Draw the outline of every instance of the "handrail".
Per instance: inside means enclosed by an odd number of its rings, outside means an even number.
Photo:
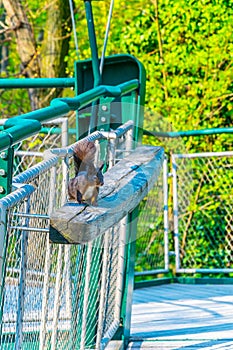
[[[0,88],[3,89],[11,89],[26,88],[24,89],[31,88],[49,88],[58,87],[56,88],[74,87],[75,85],[75,78],[70,78],[64,77],[66,78],[27,78],[23,79],[15,78],[0,78]]]
[[[26,113],[19,116],[16,116],[7,120],[4,125],[4,130],[0,132],[0,151],[1,151],[30,136],[40,131],[42,127],[41,122],[45,122],[60,116],[64,115],[73,110],[74,111],[84,107],[101,97],[119,97],[132,91],[136,90],[139,86],[139,80],[134,79],[115,86],[102,85],[85,92],[74,98],[57,98],[52,100],[49,107],[47,107]]]
[[[232,134],[233,132],[233,127],[228,127],[230,128],[212,128],[196,130],[188,130],[184,131],[168,132],[152,131],[144,130],[143,133],[144,135],[151,136],[166,138],[173,138],[184,137],[209,135],[222,134],[226,133],[227,134]]]

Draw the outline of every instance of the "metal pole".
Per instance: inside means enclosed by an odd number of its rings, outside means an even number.
[[[23,348],[23,320],[24,310],[25,292],[26,278],[26,274],[27,268],[26,270],[27,260],[27,252],[28,236],[28,232],[26,231],[22,231],[21,236],[21,254],[19,283],[18,302],[17,312],[16,327],[16,331],[15,346],[17,350],[19,350]],[[26,200],[25,198],[25,212],[28,213],[30,212],[30,201],[28,197]],[[29,218],[25,218],[25,226],[28,227],[29,223]]]
[[[57,269],[55,287],[55,295],[54,302],[53,319],[52,327],[51,344],[51,350],[55,350],[56,348],[57,335],[58,323],[59,316],[60,302],[61,281],[62,279],[62,269],[63,245],[59,245],[58,249],[57,262]]]
[[[4,302],[4,290],[6,265],[6,261],[7,241],[7,228],[6,230],[7,216],[6,207],[2,206],[1,204],[0,211],[0,340],[2,337],[3,314]]]
[[[101,274],[102,274],[100,292],[99,310],[98,321],[97,335],[96,342],[96,350],[100,350],[102,336],[103,334],[103,330],[104,316],[106,305],[106,297],[107,277],[107,273],[109,254],[108,250],[109,248],[109,237],[111,230],[111,229],[106,232],[105,231],[104,243],[104,247],[103,260]]]
[[[41,317],[40,332],[39,349],[42,350],[46,348],[46,337],[47,327],[48,309],[48,305],[49,285],[49,274],[51,262],[51,253],[52,251],[51,246],[49,242],[49,235],[47,235],[46,244],[46,249],[44,273],[44,282],[42,300],[42,308]]]
[[[75,78],[28,78],[24,79],[20,78],[15,78],[11,79],[5,78],[1,78],[0,81],[0,88],[3,89],[13,89],[26,88],[24,89],[33,88],[51,88],[55,87],[59,88],[74,87],[75,85]]]
[[[74,10],[72,0],[69,0],[70,11],[71,15],[72,26],[73,30],[74,40],[76,51],[77,57],[79,61],[79,54],[78,45],[78,41],[77,37],[76,28],[74,14]]]
[[[69,161],[69,157],[70,156],[66,155],[63,160],[62,163],[62,185],[61,200],[61,204],[64,205],[66,201],[66,196],[68,185],[68,179]],[[62,133],[61,138],[62,148],[64,148],[68,146],[68,118],[64,118],[64,120],[62,123]]]
[[[42,312],[41,316],[40,335],[39,349],[41,350],[45,349],[46,345],[45,343],[46,339],[47,324],[48,310],[49,286],[50,269],[51,261],[52,247],[49,241],[49,234],[47,234],[46,239],[46,249],[44,273],[44,281],[42,301]],[[56,193],[54,184],[56,183],[56,166],[51,167],[50,182],[50,194],[48,212],[49,216],[55,207],[56,197]]]
[[[129,129],[126,134],[125,150],[126,151],[125,153],[125,157],[129,155],[131,151],[135,148],[133,144],[133,129]]]
[[[65,117],[63,119],[62,117],[61,124],[61,143],[62,147],[64,147],[68,146],[69,142],[68,137],[69,130],[68,129],[68,119],[69,118]]]
[[[94,87],[98,86],[100,83],[100,77],[99,62],[97,45],[96,38],[92,9],[91,0],[84,0],[85,6],[87,23],[89,36],[90,45],[92,57],[92,64],[94,79]]]
[[[173,187],[173,211],[174,231],[174,236],[175,252],[175,256],[176,270],[177,272],[180,268],[180,260],[179,241],[179,235],[178,216],[178,200],[177,181],[177,166],[176,162],[175,157],[176,156],[172,155],[172,167]]]
[[[55,350],[56,348],[56,342],[58,323],[59,316],[60,302],[60,292],[61,288],[62,272],[62,260],[64,247],[60,244],[58,249],[57,264],[57,271],[55,289],[55,298],[54,303],[53,322],[52,330],[51,343],[51,350]],[[66,166],[66,161],[68,161],[68,156],[64,158],[63,165],[63,178],[62,187],[61,202],[62,206],[65,203],[66,199],[66,193],[68,181],[68,170]],[[67,249],[66,252],[66,258],[68,259],[67,253]],[[67,142],[66,138],[65,140],[64,138],[63,142]],[[66,267],[68,268],[67,264]]]
[[[163,189],[164,209],[164,256],[165,270],[168,270],[169,268],[169,236],[168,238],[169,232],[169,227],[168,208],[168,169],[167,160],[166,156],[165,156],[163,164]]]
[[[116,140],[114,139],[109,139],[108,142],[108,153],[109,169],[110,169],[114,166],[116,159],[115,155],[116,147]]]
[[[92,58],[92,65],[94,80],[94,87],[96,87],[101,84],[100,83],[101,75],[100,77],[99,63],[98,52],[96,38],[92,9],[91,0],[84,0],[85,6],[87,23],[89,36],[90,45]],[[92,103],[92,111],[90,119],[89,130],[89,134],[95,129],[97,122],[97,117],[98,109],[96,101]]]
[[[121,305],[123,287],[124,273],[125,256],[126,236],[127,222],[127,218],[123,218],[120,222],[119,226],[119,240],[118,245],[119,243],[118,252],[118,267],[117,272],[118,270],[117,283],[116,288],[115,307],[115,319],[119,321],[120,321]]]
[[[84,284],[83,279],[82,268],[84,269],[84,247],[79,245],[76,250],[75,257],[75,261],[76,260],[74,264],[75,270],[73,275],[74,279],[73,283],[72,304],[72,313],[71,328],[69,346],[69,350],[78,349],[80,341],[80,336],[79,331],[80,327],[79,327],[81,322],[79,323],[80,316],[82,311],[80,307],[80,300],[81,300],[80,296],[82,288]]]
[[[84,290],[83,309],[82,322],[81,337],[80,346],[80,350],[85,350],[86,336],[87,325],[88,311],[89,298],[90,280],[91,271],[92,251],[92,242],[90,242],[87,247],[86,262],[85,284]]]
[[[70,246],[65,246],[65,253],[64,260],[65,264],[64,268],[65,278],[65,282],[66,306],[66,314],[68,319],[71,320],[72,314],[72,297],[71,274],[70,253]],[[62,205],[65,204],[66,200],[66,194],[68,186],[68,178],[69,162],[69,158],[70,157],[66,156],[63,161],[62,164],[63,179],[62,186]],[[68,140],[68,118],[63,118],[61,127],[62,131],[61,138],[62,136],[62,146],[63,148],[67,146],[68,146],[69,141]]]
[[[114,4],[114,0],[111,0],[111,2],[109,12],[108,19],[106,27],[104,42],[101,58],[100,63],[100,74],[101,78],[102,78],[104,63],[105,55],[107,44],[110,27],[110,24],[112,16],[113,8]]]
[[[71,321],[72,315],[72,285],[71,266],[71,256],[70,249],[71,249],[69,245],[67,245],[65,246],[65,250],[64,263],[65,261],[64,270],[65,287],[66,305],[66,315],[67,319]]]
[[[5,289],[6,269],[9,268],[8,263],[8,233],[7,218],[8,220],[7,210],[12,207],[16,205],[20,201],[31,195],[35,190],[35,189],[32,185],[26,184],[19,189],[13,192],[15,194],[9,194],[4,200],[4,198],[0,200],[0,334],[2,337],[2,324],[3,318],[4,302],[4,298],[6,290]]]

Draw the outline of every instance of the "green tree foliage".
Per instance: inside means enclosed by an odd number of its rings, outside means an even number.
[[[122,1],[116,0],[115,4],[107,50],[107,54],[128,53],[137,57],[145,66],[147,73],[146,107],[149,111],[145,117],[145,128],[151,130],[170,131],[225,127],[232,127],[233,75],[232,51],[233,43],[232,35],[233,27],[233,2],[224,0],[215,1],[161,0],[153,0],[146,2],[140,0],[134,1]],[[186,149],[201,150],[226,150],[231,148],[233,137],[228,135],[185,139]],[[100,51],[103,42],[106,20],[110,1],[104,1],[102,7],[100,2],[93,3],[98,45]],[[86,27],[84,9],[77,16],[77,28],[82,27],[82,33],[78,31],[80,55],[81,59],[90,57],[88,38]],[[69,72],[73,71],[73,60],[69,60]],[[78,0],[75,5],[80,8]]]
[[[174,129],[179,130],[199,128],[231,126],[232,122],[233,76],[232,58],[233,46],[232,34],[233,28],[233,1],[222,0],[216,1],[160,0],[157,4],[157,0],[145,2],[141,0],[133,1],[124,1],[116,0],[107,50],[107,54],[128,53],[136,56],[145,65],[147,72],[147,91],[146,106],[173,125]],[[39,2],[31,0],[23,4],[37,40],[38,51],[40,52],[41,41],[39,40],[40,32],[45,27],[48,5],[46,1]],[[84,8],[83,2],[75,0],[75,16],[79,46],[80,59],[90,58],[90,52]],[[92,2],[95,21],[99,54],[102,47],[110,0],[101,2],[96,0]],[[16,74],[20,63],[13,45],[10,51],[10,63],[7,71],[12,75]],[[65,59],[68,63],[67,73],[72,76],[74,62],[77,58],[73,39],[70,44],[69,54]],[[152,113],[152,117],[146,120],[146,128],[155,129],[158,125]],[[69,23],[68,33],[72,33]]]
[[[55,0],[49,4],[45,1],[40,2],[40,7],[38,10],[38,3],[33,0],[29,3],[25,1],[13,0],[3,0],[3,5],[1,9],[3,21],[1,23],[2,29],[0,33],[2,33],[2,38],[7,44],[9,56],[9,64],[2,71],[2,75],[8,77],[14,76],[31,78],[44,77],[55,77],[64,76],[66,64],[64,59],[68,52],[71,27],[71,19],[69,11],[69,3],[59,0]],[[48,104],[51,98],[56,97],[59,93],[58,89],[49,93],[43,90],[39,92],[35,89],[28,89],[31,109],[42,107],[44,104]]]

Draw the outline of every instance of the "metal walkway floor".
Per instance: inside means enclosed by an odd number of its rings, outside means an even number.
[[[131,340],[128,349],[160,349],[173,350],[183,349],[187,350],[192,349],[210,349],[233,350],[233,285],[211,285],[170,284],[134,290],[131,331]]]

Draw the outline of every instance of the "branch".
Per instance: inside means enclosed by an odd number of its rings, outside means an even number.
[[[168,99],[168,95],[166,77],[166,73],[164,67],[164,58],[163,51],[162,38],[159,21],[159,15],[158,4],[158,0],[151,0],[151,1],[155,8],[155,13],[156,15],[155,20],[157,27],[157,34],[159,49],[160,58],[160,62],[163,66],[162,70],[163,80],[163,86],[165,97],[165,99]]]

